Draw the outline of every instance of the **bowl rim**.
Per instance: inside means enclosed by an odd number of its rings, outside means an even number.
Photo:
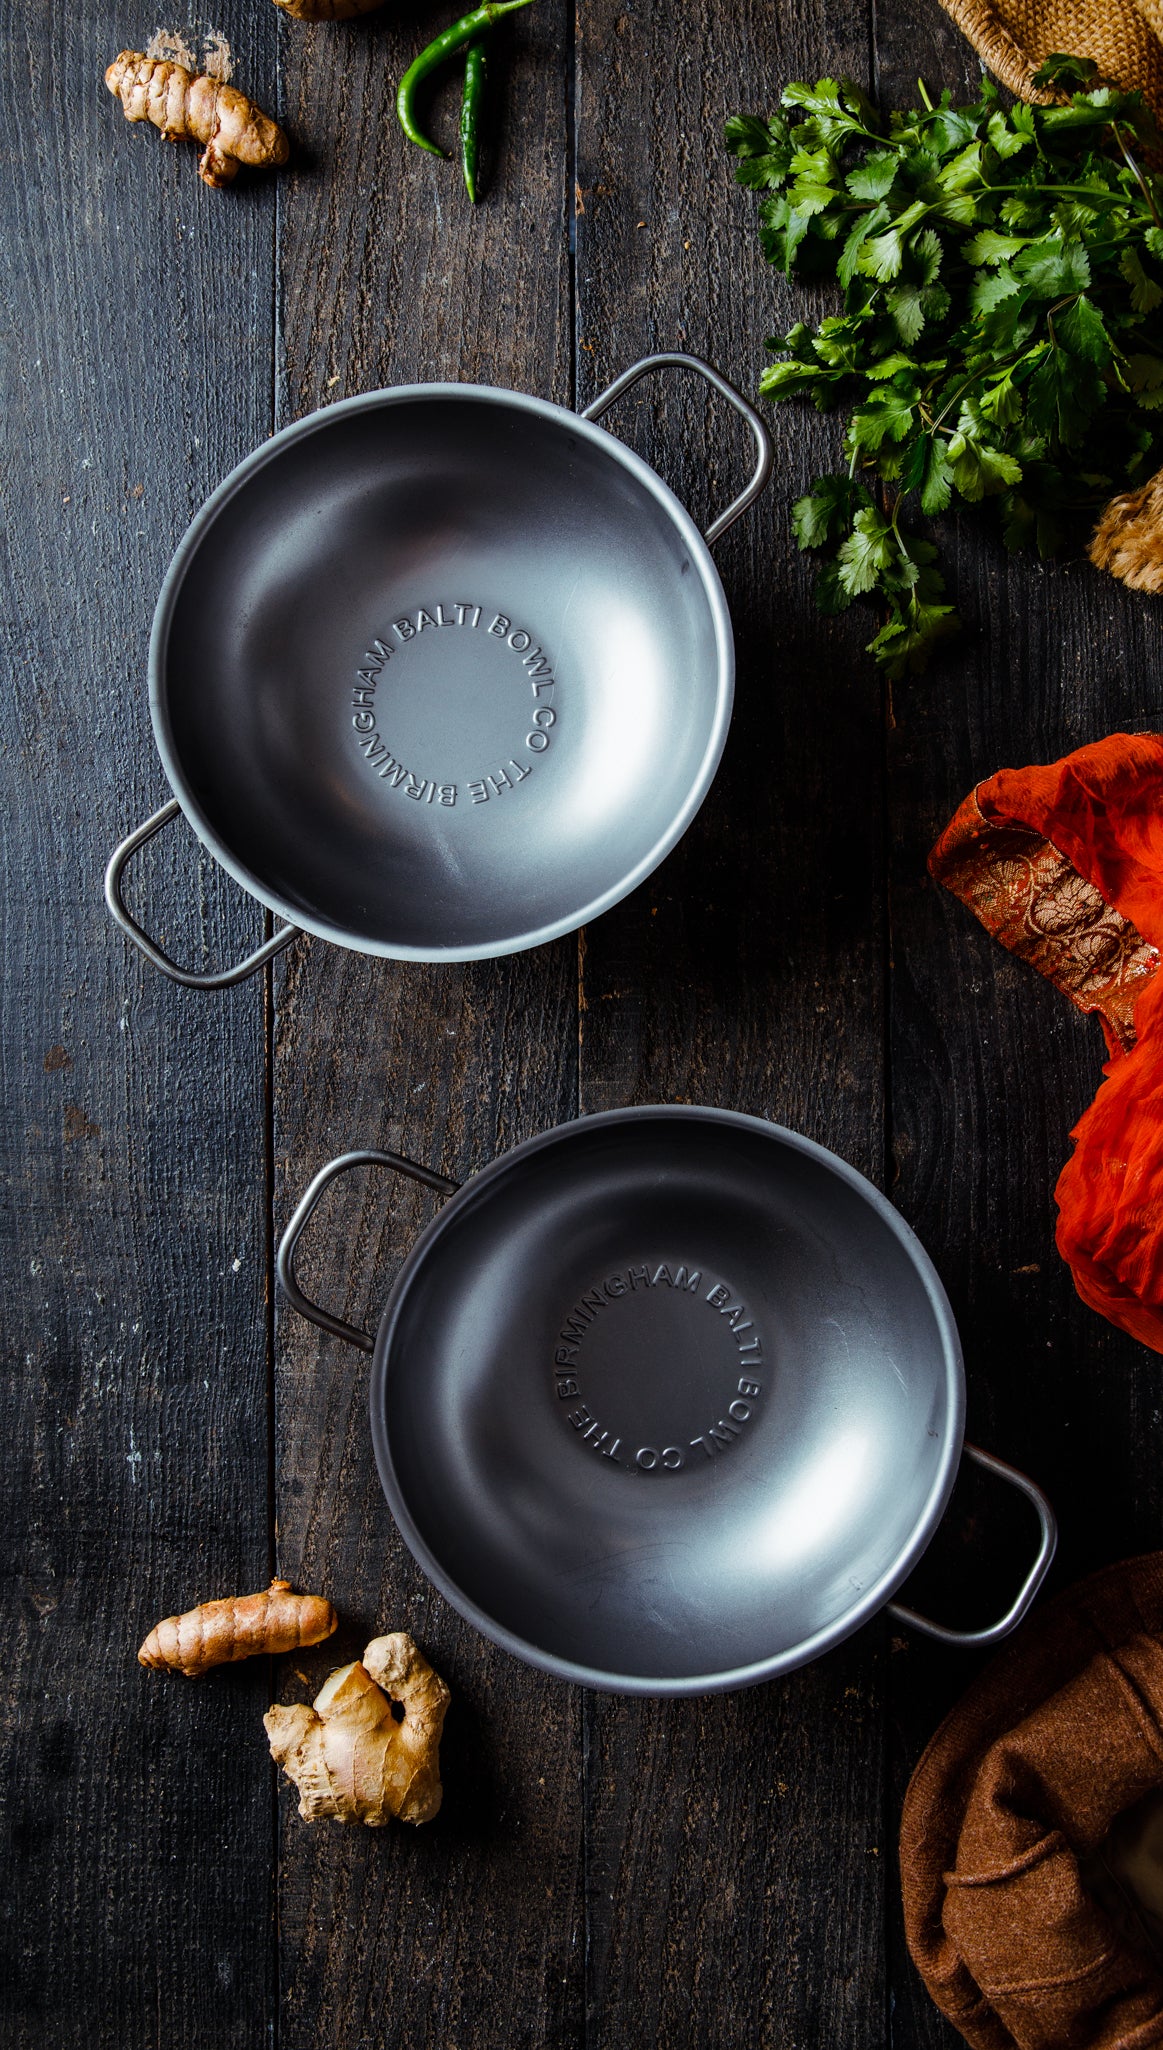
[[[957,1326],[944,1287],[924,1246],[899,1212],[870,1180],[829,1149],[790,1129],[751,1114],[699,1105],[649,1104],[586,1115],[547,1129],[496,1157],[462,1184],[417,1237],[392,1285],[376,1334],[369,1388],[372,1440],[381,1484],[396,1525],[424,1574],[460,1615],[493,1642],[536,1669],[601,1692],[644,1697],[690,1697],[747,1688],[804,1666],[854,1633],[886,1605],[917,1564],[939,1524],[956,1481],[964,1438],[966,1397],[963,1358]],[[697,1121],[744,1129],[798,1152],[833,1173],[868,1204],[896,1238],[916,1272],[932,1308],[941,1346],[948,1417],[938,1467],[909,1539],[890,1567],[837,1619],[788,1650],[738,1667],[670,1678],[617,1673],[549,1653],[492,1616],[462,1590],[445,1569],[412,1518],[392,1455],[383,1400],[395,1332],[408,1290],[426,1258],[467,1202],[517,1165],[587,1129],[663,1118]]]
[[[378,388],[318,409],[278,431],[233,468],[195,514],[172,555],[156,602],[148,652],[148,695],[155,742],[167,779],[194,834],[245,892],[294,927],[368,957],[431,962],[495,959],[544,944],[574,931],[623,900],[657,868],[683,836],[706,797],[725,748],[734,701],[734,639],[725,593],[708,545],[687,509],[653,468],[609,430],[556,403],[504,387],[453,382],[432,382]],[[424,946],[367,939],[326,918],[311,914],[270,888],[237,857],[204,812],[183,768],[170,723],[165,671],[168,634],[185,578],[216,518],[261,469],[278,461],[287,449],[353,415],[397,405],[450,400],[530,412],[581,438],[621,465],[644,486],[677,528],[704,587],[714,629],[718,667],[715,699],[703,753],[686,795],[670,823],[630,870],[577,909],[531,929],[465,945]]]

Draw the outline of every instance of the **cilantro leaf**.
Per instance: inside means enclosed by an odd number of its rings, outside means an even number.
[[[913,359],[902,352],[896,351],[880,359],[865,365],[863,374],[871,380],[878,381],[893,377],[900,371],[913,368]]]
[[[1021,291],[1021,283],[1008,266],[1003,265],[994,275],[979,271],[970,289],[969,298],[969,311],[975,315],[988,313],[1007,299]]]
[[[1057,317],[1056,330],[1059,339],[1075,355],[1089,363],[1103,365],[1110,361],[1111,353],[1110,339],[1101,315],[1086,294],[1081,295]]]
[[[724,125],[727,150],[739,159],[735,173],[736,181],[745,187],[758,191],[779,189],[785,183],[793,153],[787,123],[780,115],[767,121],[751,116],[734,116]]]
[[[918,340],[925,324],[925,312],[922,300],[922,289],[918,284],[906,281],[896,285],[886,293],[885,300],[897,332],[903,342],[911,344]]]
[[[952,158],[939,172],[937,182],[946,194],[962,193],[979,181],[982,167],[982,147],[979,141],[974,141]]]
[[[1013,371],[1008,371],[982,392],[977,402],[977,409],[982,419],[994,427],[1011,428],[1020,419],[1022,407],[1020,395],[1014,384]]]
[[[805,85],[794,83],[788,85],[781,96],[781,104],[803,108],[806,112],[827,117],[840,117],[842,113],[839,84],[836,80],[822,79],[813,89]]]
[[[1131,287],[1131,303],[1136,311],[1145,313],[1153,311],[1163,300],[1163,286],[1146,272],[1138,251],[1131,247],[1126,247],[1119,256],[1119,272]]]
[[[819,478],[809,493],[797,501],[792,509],[793,530],[800,550],[813,549],[837,542],[848,529],[858,506],[871,503],[865,487],[855,483],[845,474]]]
[[[818,611],[826,615],[834,615],[846,610],[852,601],[851,596],[844,588],[840,578],[838,560],[834,557],[821,565],[817,572],[815,590],[815,600]]]
[[[1034,85],[1044,88],[1085,90],[1098,73],[1098,66],[1092,58],[1078,57],[1063,53],[1054,53],[1045,59],[1033,76]]]
[[[926,439],[924,444],[925,462],[923,475],[920,484],[920,501],[923,512],[930,517],[943,512],[950,502],[953,482],[952,469],[945,445],[936,437]]]
[[[950,440],[948,447],[948,463],[953,482],[961,495],[971,502],[977,502],[985,496],[998,493],[1022,480],[1021,464],[1014,457],[958,432]]]
[[[1083,290],[1091,283],[1090,263],[1086,250],[1080,242],[1063,242],[1051,235],[1035,241],[1020,251],[1014,260],[1013,269],[1028,293],[1035,298],[1052,299]]]
[[[889,192],[897,177],[900,165],[899,153],[893,151],[883,150],[871,153],[846,179],[847,190],[854,198],[876,202],[884,198]]]
[[[877,386],[869,395],[865,404],[853,411],[849,423],[848,438],[856,448],[874,452],[880,449],[886,438],[898,442],[904,439],[913,423],[914,401],[894,384]]]
[[[988,123],[987,132],[990,145],[1003,160],[1015,155],[1029,144],[1032,138],[1029,133],[1008,122],[1005,115],[999,112],[992,115]]]
[[[906,606],[893,607],[885,625],[867,646],[865,651],[875,655],[891,681],[900,681],[906,673],[923,673],[937,642],[961,630],[959,617],[951,605],[933,602],[912,601]]]
[[[974,265],[995,265],[1017,254],[1023,247],[1025,238],[1009,235],[1003,235],[992,229],[983,229],[962,246],[961,255],[964,261]]]
[[[837,266],[837,276],[842,286],[847,287],[851,284],[860,264],[864,247],[869,238],[887,225],[891,218],[888,206],[878,205],[868,215],[859,217],[849,232]]]
[[[801,394],[828,374],[822,366],[800,363],[794,360],[782,362],[766,367],[761,375],[760,390],[763,395],[778,400]]]
[[[869,273],[882,283],[896,276],[900,269],[903,258],[903,246],[900,231],[894,227],[867,242],[858,263],[858,268]]]
[[[1060,348],[1049,349],[1026,387],[1026,409],[1031,426],[1069,448],[1076,446],[1082,439],[1092,416],[1105,399],[1105,388],[1093,368],[1077,361]]]
[[[856,513],[853,523],[853,530],[838,550],[839,578],[843,589],[852,597],[872,589],[877,582],[879,573],[889,566],[892,560],[892,540],[889,525],[875,507],[866,507]]]

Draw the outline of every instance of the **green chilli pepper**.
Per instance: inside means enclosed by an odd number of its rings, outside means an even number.
[[[466,57],[460,124],[461,159],[465,186],[471,204],[477,204],[477,174],[480,119],[487,77],[487,56],[483,40],[469,45]]]
[[[442,157],[448,154],[424,136],[414,117],[413,103],[417,86],[444,62],[467,44],[471,45],[501,17],[529,4],[531,0],[489,0],[445,30],[418,55],[401,80],[397,95],[397,112],[401,125],[409,139],[425,150]]]

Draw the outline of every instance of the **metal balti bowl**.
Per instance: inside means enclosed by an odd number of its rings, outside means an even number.
[[[160,969],[189,986],[220,987],[247,975],[301,929],[368,954],[426,961],[502,956],[573,930],[623,898],[665,858],[703,801],[724,747],[733,698],[733,638],[723,590],[708,548],[765,486],[772,458],[765,426],[735,390],[699,360],[670,353],[634,365],[580,417],[538,399],[499,389],[437,384],[376,391],[314,414],[274,437],[236,469],[198,514],[173,559],[157,605],[150,652],[150,699],[157,745],[176,798],[115,850],[105,882],[110,912]],[[125,910],[120,880],[128,857],[179,810],[224,868],[290,927],[224,974],[181,971]],[[700,373],[746,417],[758,449],[752,480],[703,537],[679,501],[644,461],[594,423],[647,370],[675,366]]]
[[[918,1560],[941,1518],[962,1456],[964,1387],[958,1336],[940,1281],[920,1244],[890,1204],[857,1172],[813,1142],[754,1118],[704,1108],[652,1107],[591,1117],[551,1130],[501,1157],[462,1187],[390,1153],[360,1152],[335,1160],[312,1181],[279,1247],[279,1283],[302,1314],[374,1355],[370,1391],[373,1441],[382,1484],[401,1533],[432,1582],[485,1635],[550,1673],[618,1693],[683,1695],[737,1688],[796,1668],[836,1644],[884,1606]],[[323,1190],[343,1170],[383,1162],[452,1197],[409,1254],[373,1338],[310,1302],[294,1278],[294,1248]],[[970,1446],[966,1451],[1029,1495],[1042,1522],[1039,1554],[1008,1614],[989,1629],[961,1634],[895,1607],[896,1616],[951,1643],[991,1644],[1017,1625],[1054,1553],[1054,1517],[1032,1482]]]

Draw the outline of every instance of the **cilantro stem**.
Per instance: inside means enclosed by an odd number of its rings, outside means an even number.
[[[1034,195],[1050,197],[1077,197],[1083,199],[1096,208],[1104,203],[1125,208],[1128,204],[1128,195],[1124,192],[1100,192],[1089,186],[1048,184],[1032,184],[986,189],[1004,191],[1007,195],[1021,200]]]
[[[1142,192],[1156,227],[1163,227],[1152,193],[1137,162],[1127,146],[1118,122],[1112,122],[1112,132],[1117,143]]]
[[[1012,367],[1026,354],[1030,345],[1027,341],[1007,358],[995,359],[988,367],[975,370],[953,393],[933,423],[932,432],[936,433],[949,413],[962,397],[974,384],[983,382],[987,376],[994,377]]]

